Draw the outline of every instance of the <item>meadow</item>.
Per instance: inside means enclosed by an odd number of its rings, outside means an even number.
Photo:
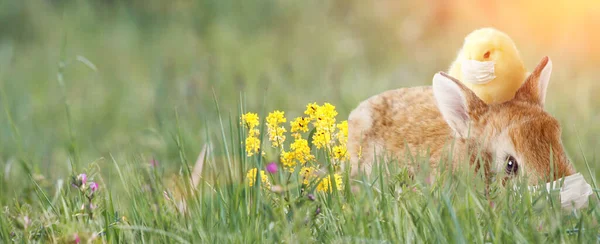
[[[519,1],[506,1],[504,5],[471,5],[466,1],[427,1],[420,3],[389,1],[293,1],[271,0],[228,1],[217,0],[179,1],[7,1],[0,1],[0,238],[1,243],[404,243],[519,243],[534,242],[585,243],[598,242],[600,233],[597,184],[600,106],[597,64],[600,60],[599,35],[593,33],[600,5],[588,0],[564,7],[564,1],[550,1],[547,11],[535,11],[542,1],[532,1],[515,12],[511,10]],[[555,190],[550,193],[495,187],[489,198],[484,195],[481,178],[464,171],[453,175],[446,173],[432,183],[423,174],[410,179],[398,162],[385,162],[389,169],[376,169],[372,178],[350,179],[344,170],[329,175],[313,173],[311,166],[335,170],[344,162],[344,121],[359,102],[381,92],[407,86],[430,85],[434,72],[448,70],[466,34],[476,28],[493,25],[513,35],[529,70],[546,54],[552,58],[554,65],[545,108],[562,123],[564,146],[576,168],[595,189],[588,207],[574,211],[561,211]],[[272,141],[282,140],[281,135],[270,138],[269,129],[285,127],[285,141],[273,147]],[[315,134],[331,137],[332,145],[312,140]],[[325,116],[327,124],[318,124],[312,116]],[[317,104],[319,110],[312,115],[309,109]],[[301,130],[302,117],[310,119]],[[251,176],[259,169],[260,180]],[[256,113],[256,121],[248,113]]]

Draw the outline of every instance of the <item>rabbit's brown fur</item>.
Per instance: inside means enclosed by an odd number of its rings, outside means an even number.
[[[550,147],[555,162],[553,180],[575,173],[563,148],[561,140],[561,129],[558,121],[543,109],[546,90],[552,67],[549,58],[545,57],[526,80],[512,100],[501,104],[487,105],[457,80],[442,71],[434,76],[433,86],[405,88],[383,92],[364,101],[350,114],[348,121],[349,130],[348,151],[350,155],[351,175],[355,176],[360,169],[370,173],[374,156],[390,155],[402,162],[410,162],[409,157],[418,154],[423,155],[428,149],[430,164],[434,170],[439,162],[451,162],[454,169],[462,166],[460,162],[476,163],[477,156],[482,159],[487,170],[496,173],[506,170],[506,159],[509,155],[517,159],[519,169],[516,173],[529,175],[532,182],[545,179],[550,171]],[[410,170],[415,170],[419,165],[409,165]]]

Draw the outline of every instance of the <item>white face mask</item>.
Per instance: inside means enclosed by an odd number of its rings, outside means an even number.
[[[496,78],[495,73],[495,61],[490,61],[482,62],[474,60],[463,60],[461,65],[462,77],[462,81],[473,84],[483,84],[487,83]]]
[[[585,180],[583,176],[579,173],[564,177],[564,182],[562,186],[560,186],[562,179],[557,180],[546,184],[546,190],[549,191],[552,189],[560,189],[560,197],[561,207],[565,210],[570,211],[574,209],[579,209],[587,206],[589,198],[588,197],[594,193],[591,187]],[[540,187],[530,187],[531,190],[538,190]]]
[[[592,195],[593,191],[590,185],[588,184],[580,173],[575,174],[565,178],[564,184],[561,188],[560,195],[561,204],[563,208],[569,210],[573,208],[577,209],[582,207],[587,206],[588,200],[588,196]],[[560,181],[555,181],[555,187],[558,187]],[[547,186],[549,189],[552,185],[548,182]]]

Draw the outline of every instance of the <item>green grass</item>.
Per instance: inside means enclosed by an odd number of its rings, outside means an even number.
[[[291,243],[405,243],[473,242],[480,243],[545,242],[598,242],[598,194],[593,195],[587,208],[574,212],[559,211],[555,195],[494,187],[489,199],[484,195],[481,179],[467,172],[445,175],[429,185],[422,174],[410,180],[396,162],[387,162],[389,175],[378,168],[370,180],[350,180],[343,171],[343,188],[330,194],[299,189],[296,173],[270,175],[270,181],[288,189],[280,194],[245,185],[246,170],[278,160],[278,152],[264,142],[265,157],[246,157],[242,142],[247,134],[237,121],[241,113],[256,112],[263,119],[272,110],[285,110],[288,121],[303,113],[308,102],[335,104],[341,122],[359,102],[382,91],[407,86],[430,84],[434,72],[447,69],[465,34],[479,26],[472,22],[457,23],[451,28],[427,28],[420,12],[428,6],[407,6],[403,16],[390,19],[378,18],[364,1],[234,1],[204,0],[195,2],[173,1],[88,2],[0,1],[0,207],[0,243],[63,243],[72,241],[76,233],[83,242],[94,237],[96,242],[141,243],[232,243],[284,242]],[[573,65],[558,49],[534,50],[535,43],[520,42],[526,66],[532,67],[546,54],[555,61],[546,108],[562,123],[564,145],[577,169],[596,189],[598,135],[600,131],[597,121],[600,103],[592,98],[599,89],[594,67]],[[91,212],[80,208],[89,201],[70,181],[82,172],[101,186],[92,201],[96,206]],[[210,145],[198,187],[192,189],[189,180],[203,145]],[[397,28],[408,22],[427,30],[415,40],[398,37]],[[179,211],[177,191],[187,196],[185,214]],[[332,166],[322,151],[316,154],[325,167]],[[407,37],[413,33],[403,29],[400,36]]]

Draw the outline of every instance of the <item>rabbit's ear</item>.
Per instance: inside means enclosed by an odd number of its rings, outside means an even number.
[[[515,100],[519,100],[536,104],[542,107],[544,106],[545,99],[548,85],[552,70],[552,63],[550,59],[546,55],[540,62],[533,72],[529,75],[523,85],[519,89],[515,95]]]
[[[477,119],[482,112],[487,106],[484,102],[477,97],[471,90],[467,88],[455,79],[443,72],[439,72],[434,75],[433,80],[433,92],[437,106],[448,125],[461,137],[465,138],[468,134],[469,124],[473,119]]]

